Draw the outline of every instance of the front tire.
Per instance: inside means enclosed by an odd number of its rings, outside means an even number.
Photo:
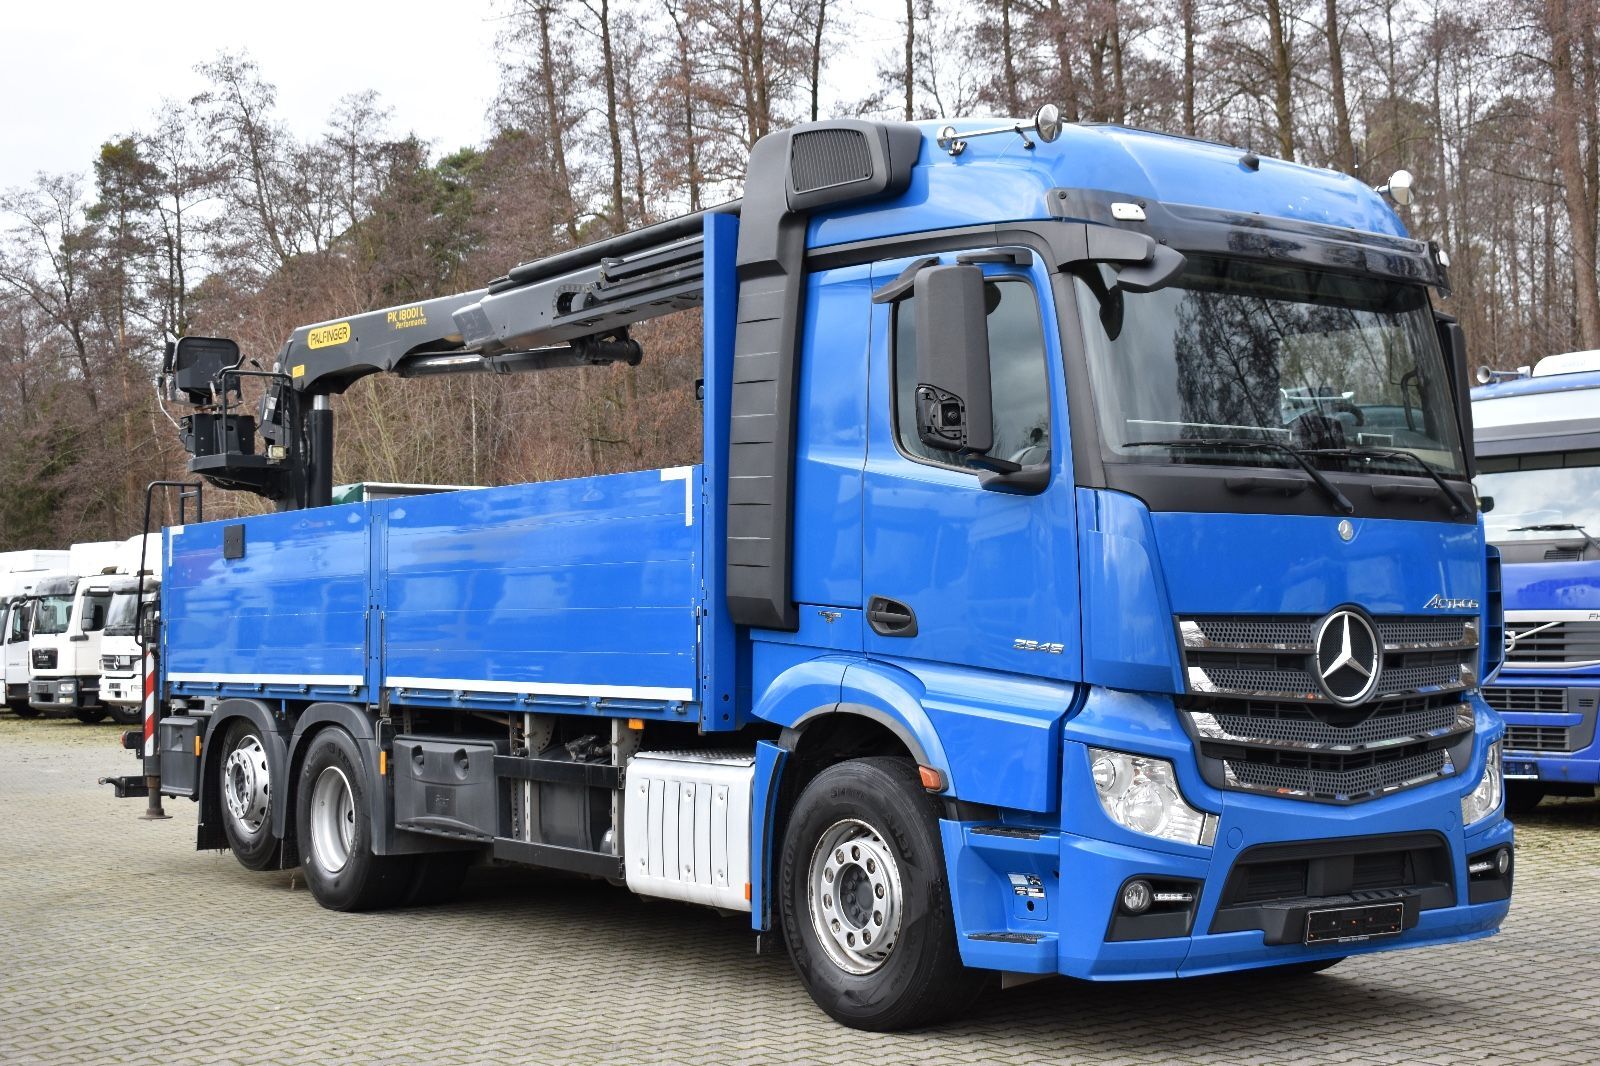
[[[939,804],[920,785],[916,768],[909,759],[876,757],[848,761],[828,768],[813,779],[797,800],[784,839],[780,880],[780,906],[784,935],[793,963],[812,998],[837,1022],[859,1029],[885,1032],[950,1019],[965,1010],[982,986],[983,974],[965,969],[960,960],[938,827]]]
[[[17,715],[20,718],[32,719],[41,717],[42,712],[35,708],[27,704],[12,704],[11,708]]]
[[[272,806],[277,783],[273,780],[267,748],[259,727],[245,719],[237,719],[226,730],[218,783],[224,832],[234,856],[244,868],[255,871],[274,869],[280,865],[281,843],[272,832]]]
[[[402,902],[412,885],[413,856],[377,855],[372,851],[373,831],[369,815],[371,786],[355,740],[344,730],[333,726],[318,733],[310,745],[296,787],[296,829],[303,855],[303,870],[308,887],[321,906],[342,911],[380,910]]]
[[[143,712],[141,708],[111,707],[109,713],[115,723],[123,725],[131,725],[140,724],[143,720]]]

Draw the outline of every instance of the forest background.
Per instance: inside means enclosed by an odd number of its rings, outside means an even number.
[[[1400,212],[1413,233],[1449,250],[1454,294],[1440,305],[1463,321],[1474,361],[1512,368],[1551,353],[1600,347],[1600,5],[1591,0],[561,0],[493,0],[502,26],[493,58],[501,72],[485,141],[461,147],[425,144],[372,92],[343,97],[316,138],[297,137],[275,112],[275,82],[315,73],[260,70],[246,53],[220,53],[197,67],[207,88],[193,99],[168,101],[138,129],[112,130],[82,173],[44,174],[0,197],[0,549],[62,546],[138,532],[147,481],[181,476],[185,457],[154,386],[166,340],[185,333],[233,337],[266,366],[296,325],[479,286],[513,264],[736,196],[749,145],[773,128],[842,114],[904,119],[1027,114],[1049,100],[1071,121],[1113,122],[1212,139],[1379,182],[1401,166],[1414,172],[1418,199]],[[699,357],[694,322],[654,325],[644,364],[505,378],[365,379],[339,399],[337,480],[495,484],[698,461],[698,413],[692,389]],[[896,44],[864,58],[857,30],[865,17],[899,27]],[[208,517],[260,507],[252,496],[210,493]]]

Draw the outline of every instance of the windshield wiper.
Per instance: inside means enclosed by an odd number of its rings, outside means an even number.
[[[1555,524],[1540,524],[1509,528],[1508,532],[1549,532],[1553,533],[1572,532],[1579,533],[1583,538],[1587,547],[1591,546],[1600,549],[1600,543],[1581,525],[1569,523],[1557,523]]]
[[[1466,515],[1473,511],[1460,496],[1433,467],[1414,453],[1403,449],[1348,448],[1314,449],[1310,454],[1362,458],[1402,460],[1416,467],[1433,480],[1444,494],[1453,515]]]
[[[1196,437],[1161,440],[1126,442],[1125,447],[1222,448],[1237,448],[1242,450],[1271,452],[1287,456],[1294,461],[1331,500],[1340,511],[1347,514],[1355,512],[1355,506],[1326,476],[1311,463],[1304,452],[1282,442],[1223,437],[1219,438]]]

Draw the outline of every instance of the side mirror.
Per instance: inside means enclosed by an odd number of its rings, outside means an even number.
[[[140,645],[146,647],[158,645],[160,641],[160,623],[159,612],[151,605],[145,609],[142,616],[140,626]]]
[[[1474,477],[1476,472],[1470,391],[1472,378],[1468,365],[1464,332],[1456,318],[1435,311],[1435,325],[1442,352],[1445,358],[1452,396],[1462,436],[1462,446],[1468,477]]]
[[[993,446],[993,437],[985,283],[979,266],[955,265],[927,267],[916,277],[916,374],[915,406],[919,440],[930,447],[959,454],[984,454]]]

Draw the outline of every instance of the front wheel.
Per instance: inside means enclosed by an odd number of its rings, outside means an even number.
[[[810,782],[798,799],[784,837],[780,905],[785,939],[795,966],[814,1001],[835,1020],[852,1028],[881,1031],[909,1028],[951,1018],[965,1009],[980,989],[984,975],[964,968],[960,959],[937,823],[938,803],[921,787],[915,765],[909,759],[878,757],[847,761],[826,769]]]
[[[387,908],[402,901],[412,886],[413,856],[378,855],[373,852],[373,830],[369,814],[371,785],[355,740],[344,730],[333,726],[318,733],[310,744],[296,787],[296,828],[304,859],[302,866],[309,889],[320,904],[332,910],[355,911]]]
[[[110,715],[116,724],[127,725],[134,725],[143,722],[143,712],[141,708],[112,706],[109,710]]]
[[[11,704],[10,707],[19,718],[33,719],[41,717],[42,712],[25,703],[23,704]]]

